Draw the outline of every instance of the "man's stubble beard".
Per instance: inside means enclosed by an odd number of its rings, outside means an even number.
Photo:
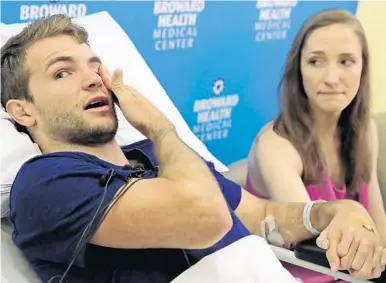
[[[47,119],[49,131],[51,136],[55,137],[55,139],[63,141],[68,144],[83,146],[98,146],[110,142],[114,139],[118,129],[118,120],[116,110],[114,106],[112,106],[112,118],[105,124],[101,125],[101,124],[93,126],[82,118],[80,115],[75,115],[72,113],[64,113],[53,119]],[[49,116],[47,112],[43,111],[42,115]]]

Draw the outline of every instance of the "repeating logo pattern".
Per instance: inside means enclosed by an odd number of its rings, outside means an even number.
[[[225,88],[225,80],[220,78],[215,80],[212,86],[213,97],[197,100],[194,103],[194,112],[197,113],[196,123],[193,127],[193,132],[199,137],[201,141],[206,142],[225,139],[229,136],[232,126],[232,111],[239,103],[239,94],[224,94]]]
[[[153,31],[154,47],[156,51],[163,51],[181,49],[189,49],[194,47],[194,41],[198,34],[197,27],[198,16],[205,8],[205,0],[185,1],[166,1],[158,0],[154,2],[154,8],[153,13],[158,17],[157,22],[157,26]]]
[[[51,16],[55,14],[65,14],[72,18],[84,16],[87,14],[87,7],[85,3],[77,3],[77,4],[69,2],[65,3],[61,2],[58,0],[51,0],[44,4],[36,4],[20,5],[20,20],[29,22],[34,21],[41,18]]]
[[[277,1],[273,0],[257,0],[256,5],[258,12],[258,19],[255,24],[255,40],[259,42],[263,41],[282,40],[287,38],[287,32],[291,26],[291,17],[292,9],[297,5],[298,1],[296,0]]]

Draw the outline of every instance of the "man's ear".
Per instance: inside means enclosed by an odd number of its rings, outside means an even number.
[[[7,102],[6,106],[6,110],[13,120],[19,124],[26,127],[30,127],[36,124],[36,119],[34,115],[33,114],[31,102],[27,102],[26,100],[20,100],[12,99]]]

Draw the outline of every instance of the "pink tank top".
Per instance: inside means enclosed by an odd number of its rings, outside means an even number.
[[[355,199],[358,201],[368,210],[369,206],[368,191],[368,184],[362,184],[359,192],[358,197],[356,197],[347,193],[346,187],[340,188],[336,188],[333,183],[331,179],[327,174],[323,173],[323,181],[321,185],[312,185],[305,187],[311,200],[327,200],[350,199]],[[300,282],[309,283],[317,283],[336,282],[336,280],[329,276],[290,264],[283,262],[283,266]],[[255,192],[257,191],[253,186],[248,174],[246,185],[246,190],[258,197],[262,197]]]

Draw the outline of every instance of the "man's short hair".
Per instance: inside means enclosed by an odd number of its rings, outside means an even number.
[[[68,16],[62,14],[58,14],[47,18],[40,19],[30,24],[26,27],[18,34],[10,38],[1,49],[1,103],[4,109],[6,109],[6,105],[9,100],[14,99],[25,100],[33,102],[33,98],[30,93],[28,88],[29,80],[29,71],[26,65],[26,52],[29,47],[38,41],[47,38],[62,35],[67,35],[76,39],[80,44],[84,43],[89,44],[87,31],[83,28],[73,23]],[[28,134],[24,126],[15,123],[17,129]]]

